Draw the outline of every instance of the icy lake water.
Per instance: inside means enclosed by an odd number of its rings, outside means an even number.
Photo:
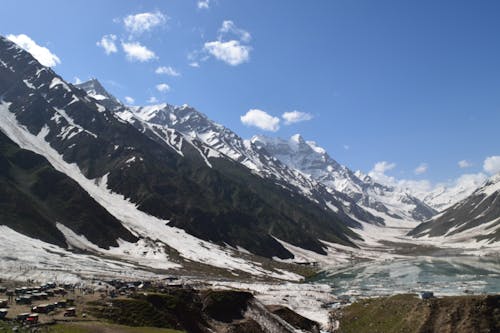
[[[343,295],[367,297],[372,296],[392,295],[398,293],[411,293],[423,291],[432,291],[437,295],[462,295],[468,293],[478,294],[491,293],[500,293],[500,258],[472,257],[456,257],[450,258],[428,257],[418,257],[410,260],[397,260],[393,261],[364,263],[320,273],[310,282],[325,283],[333,287],[333,293],[339,296]]]

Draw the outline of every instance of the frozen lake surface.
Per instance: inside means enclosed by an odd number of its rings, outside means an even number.
[[[500,257],[453,257],[449,258],[435,257],[418,257],[411,259],[364,263],[320,273],[310,281],[332,285],[334,295],[359,296],[364,297],[390,295],[409,292],[432,291],[437,295],[462,295],[468,293],[478,294],[493,293],[500,293]]]

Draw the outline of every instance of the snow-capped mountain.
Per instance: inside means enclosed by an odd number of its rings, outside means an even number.
[[[270,179],[284,187],[300,191],[304,195],[323,204],[343,216],[344,221],[347,225],[356,226],[356,221],[381,224],[388,218],[411,221],[422,221],[431,217],[436,212],[416,198],[403,191],[376,183],[367,176],[359,177],[346,167],[339,164],[328,156],[325,150],[312,142],[306,142],[299,136],[294,136],[289,141],[258,136],[250,140],[244,140],[232,131],[212,121],[205,115],[188,105],[176,106],[163,104],[140,107],[114,106],[115,113],[121,118],[139,127],[142,131],[151,133],[179,149],[182,140],[188,141],[202,151],[207,157],[227,157],[245,166],[260,176]],[[96,90],[86,90],[95,84],[85,83],[77,86],[87,91],[91,97]],[[112,95],[100,92],[99,95]]]
[[[116,115],[135,126],[143,132],[175,149],[181,154],[182,143],[186,141],[206,157],[205,162],[211,167],[213,162],[209,162],[208,159],[229,159],[241,164],[256,174],[275,183],[284,188],[298,192],[337,214],[345,224],[354,227],[360,227],[359,221],[378,224],[383,223],[383,217],[376,216],[359,206],[348,196],[341,192],[327,188],[317,181],[305,175],[300,171],[289,167],[260,147],[248,140],[244,140],[231,130],[210,120],[206,115],[187,105],[175,106],[164,103],[162,104],[139,107],[131,107],[122,105],[113,109]],[[92,85],[85,83],[77,86],[82,89]],[[88,95],[94,94],[91,89]]]
[[[113,111],[105,106],[106,100],[113,99],[92,82],[93,96],[66,82],[49,68],[42,66],[26,51],[0,36],[0,130],[11,143],[11,147],[0,151],[0,166],[5,173],[13,167],[17,178],[38,168],[28,169],[34,160],[46,158],[48,164],[40,164],[39,169],[50,169],[49,175],[55,174],[34,188],[35,175],[16,179],[28,196],[23,210],[0,210],[0,223],[11,232],[36,237],[39,241],[137,261],[153,267],[177,266],[189,261],[248,272],[262,272],[258,265],[240,257],[238,249],[262,257],[294,258],[284,244],[326,255],[326,242],[354,246],[353,241],[360,237],[346,226],[348,217],[303,194],[292,185],[280,186],[207,145],[199,139],[144,119],[143,110],[132,110],[117,104]],[[80,187],[74,193],[82,193],[78,201],[74,201],[78,220],[69,220],[67,207],[60,207],[64,192],[72,186]],[[177,108],[175,114],[180,120],[197,119],[202,124],[206,119],[185,106]],[[58,230],[53,240],[48,233],[40,233],[32,223],[40,215],[53,231]],[[30,152],[17,164],[12,162],[11,149]],[[101,217],[86,212],[85,206],[102,206]],[[57,177],[74,185],[57,186]],[[109,231],[99,239],[94,232],[100,229]],[[14,214],[10,219],[15,222],[7,225],[5,214]],[[23,215],[30,212],[38,213],[27,220]],[[51,212],[50,205],[59,207],[60,212]],[[172,264],[169,253],[180,259]]]
[[[469,196],[476,190],[483,185],[486,179],[486,176],[482,174],[467,174],[462,176],[453,184],[439,185],[431,191],[423,193],[414,192],[412,193],[424,202],[438,211],[442,211],[461,201]]]
[[[293,136],[288,140],[263,136],[254,136],[251,141],[255,145],[265,150],[291,168],[301,171],[305,175],[323,184],[329,189],[344,193],[360,206],[376,215],[383,216],[389,216],[393,218],[408,221],[423,221],[433,216],[436,212],[426,204],[406,192],[393,187],[387,186],[374,182],[370,177],[359,172],[355,173],[345,166],[341,165],[329,156],[325,149],[321,148],[314,142],[305,140],[298,134]]]
[[[487,245],[491,243],[500,241],[500,173],[488,179],[485,184],[475,191],[468,197],[445,210],[427,222],[421,224],[408,234],[414,237],[420,237],[439,238],[451,242],[479,242],[483,245]]]

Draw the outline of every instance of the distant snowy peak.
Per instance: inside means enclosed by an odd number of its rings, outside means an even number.
[[[261,135],[255,136],[251,139],[252,143],[265,150],[291,168],[301,172],[331,189],[345,194],[363,207],[372,211],[380,216],[412,221],[422,221],[431,217],[436,212],[420,200],[405,192],[389,186],[385,186],[375,182],[368,176],[359,171],[355,173],[345,166],[340,164],[328,155],[325,149],[319,146],[313,141],[307,141],[301,135],[297,134],[288,139],[272,138]]]
[[[440,185],[430,192],[422,193],[421,194],[415,193],[415,195],[422,199],[426,203],[437,210],[441,211],[450,207],[456,203],[466,198],[483,185],[486,180],[486,176],[482,174],[470,174],[461,176],[454,184],[448,185]]]

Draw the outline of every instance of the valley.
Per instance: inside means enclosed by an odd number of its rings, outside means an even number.
[[[118,100],[96,79],[72,85],[7,38],[0,36],[0,284],[34,284],[111,285],[110,281],[141,281],[151,283],[173,278],[189,290],[186,308],[193,304],[201,326],[193,330],[185,322],[177,329],[206,332],[205,320],[230,323],[213,325],[222,332],[236,332],[240,329],[258,332],[300,331],[288,325],[292,322],[308,323],[311,332],[345,327],[336,310],[346,308],[347,318],[366,299],[384,296],[390,304],[392,295],[432,291],[436,296],[493,295],[500,294],[500,174],[494,174],[478,186],[439,188],[428,194],[393,183],[380,181],[360,171],[354,171],[332,158],[324,148],[298,134],[286,139],[257,135],[247,140],[188,105],[177,106],[164,103],[133,107]],[[171,305],[169,297],[136,292],[110,304],[84,299],[98,308],[104,331],[113,331],[119,325],[165,328],[153,320],[133,324],[125,313],[140,313],[140,305],[154,307]],[[218,301],[206,298],[210,292],[239,296],[224,301],[223,310],[244,295],[245,305],[237,317],[221,320],[206,314],[206,305]],[[412,298],[405,299],[411,308],[426,308]],[[290,322],[278,318],[271,309],[285,314]],[[489,302],[477,296],[469,302]],[[437,308],[450,299],[438,299]],[[449,302],[467,302],[462,297]],[[267,324],[279,329],[262,329]]]

